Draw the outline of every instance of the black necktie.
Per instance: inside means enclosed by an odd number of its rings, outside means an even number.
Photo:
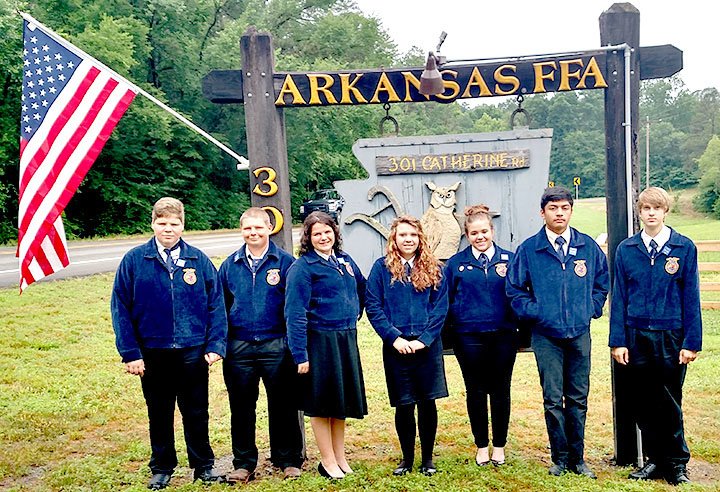
[[[479,259],[481,267],[482,268],[486,271],[489,263],[489,260],[486,254],[485,253],[481,253],[481,256],[480,254]]]
[[[256,272],[258,267],[261,260],[262,259],[256,258],[252,258],[250,264],[252,272],[254,273]]]
[[[406,262],[405,265],[404,270],[406,279],[409,280],[411,277],[412,265],[408,262]]]
[[[561,263],[564,263],[565,259],[565,254],[564,249],[563,247],[566,241],[565,240],[562,236],[558,236],[555,241],[555,242],[557,246],[557,253]]]
[[[653,239],[649,242],[649,244],[651,248],[650,253],[651,260],[653,263],[658,253],[657,246],[658,248],[658,246],[657,242]]]

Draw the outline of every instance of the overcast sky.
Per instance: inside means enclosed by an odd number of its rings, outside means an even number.
[[[380,18],[383,26],[403,53],[414,45],[426,52],[435,49],[441,30],[449,34],[440,52],[450,59],[486,58],[541,54],[593,49],[600,46],[598,17],[614,3],[604,0],[552,0],[545,2],[534,0],[489,1],[479,0],[355,0],[364,13]],[[679,74],[689,90],[720,86],[720,3],[716,0],[632,0],[631,4],[640,11],[640,46],[671,44],[682,50],[684,67]]]

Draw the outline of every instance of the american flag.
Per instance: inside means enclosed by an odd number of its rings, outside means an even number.
[[[61,215],[73,195],[114,129],[138,91],[136,87],[40,24],[25,18],[24,27],[22,106],[20,133],[19,235],[18,248],[21,292],[30,284],[66,267],[69,263],[66,239]]]

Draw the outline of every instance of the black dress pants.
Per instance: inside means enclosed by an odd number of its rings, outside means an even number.
[[[502,447],[506,445],[510,415],[511,399],[510,393],[512,374],[517,352],[517,333],[513,330],[500,330],[496,331],[462,334],[455,335],[454,351],[461,369],[466,388],[467,409],[475,444],[479,449],[489,446],[488,423],[488,395],[490,402],[493,447]]]
[[[642,432],[643,450],[651,462],[671,469],[680,465],[685,465],[689,461],[690,453],[684,437],[684,428],[682,406],[682,389],[688,365],[679,363],[679,353],[682,347],[683,337],[683,330],[638,330],[630,329],[629,366],[629,371],[633,386],[634,406],[636,413],[636,421]]]
[[[178,463],[174,442],[174,415],[176,402],[182,416],[184,433],[188,456],[189,466],[199,470],[212,468],[214,464],[214,455],[209,442],[208,429],[208,366],[204,358],[203,346],[174,349],[143,349],[145,373],[141,379],[143,391],[148,410],[150,437],[152,452],[149,467],[153,473],[171,474]]]
[[[233,455],[233,465],[235,469],[242,468],[251,471],[255,470],[258,459],[258,450],[255,443],[256,419],[256,406],[259,395],[259,385],[261,378],[264,384],[268,400],[269,433],[272,464],[283,469],[289,466],[300,467],[303,461],[302,452],[302,435],[298,415],[298,385],[297,367],[293,361],[284,337],[257,342],[251,342],[231,339],[228,343],[228,353],[223,365],[224,376],[229,396],[231,415],[231,431]]]

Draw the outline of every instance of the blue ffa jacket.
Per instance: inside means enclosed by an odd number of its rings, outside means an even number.
[[[609,278],[606,256],[592,238],[571,227],[571,237],[564,263],[561,262],[543,227],[537,234],[524,241],[519,247],[509,267],[506,286],[506,291],[514,311],[521,320],[527,320],[532,323],[532,330],[542,335],[560,338],[574,338],[588,331],[591,318],[600,318],[608,292]]]
[[[490,260],[487,270],[483,270],[479,260],[475,258],[471,245],[459,252],[449,259],[445,267],[445,274],[448,285],[449,310],[448,317],[448,326],[455,333],[487,332],[505,329],[515,329],[513,313],[505,289],[508,266],[514,254],[495,245],[495,254]]]
[[[341,330],[354,329],[363,309],[365,301],[365,287],[366,281],[359,268],[349,255],[341,252],[336,255],[340,265],[337,269],[328,261],[319,256],[314,250],[298,258],[289,269],[286,289],[285,316],[287,324],[288,342],[295,363],[300,364],[308,361],[307,348],[307,330]]]
[[[226,351],[227,323],[221,288],[214,265],[204,253],[180,239],[180,254],[171,277],[159,252],[154,237],[146,243],[132,249],[123,257],[116,274],[111,300],[111,312],[117,348],[124,362],[142,359],[142,350],[148,348],[157,349],[184,348],[203,345],[205,353],[214,352],[224,357]]]
[[[443,278],[437,289],[431,286],[421,292],[417,291],[410,282],[391,281],[392,277],[385,264],[385,256],[375,261],[368,278],[366,297],[366,309],[368,318],[375,330],[386,344],[391,345],[399,336],[409,340],[416,339],[428,347],[438,339],[448,311],[447,282]]]
[[[248,262],[245,244],[226,259],[221,266],[218,275],[223,289],[228,320],[228,334],[229,338],[245,341],[262,341],[286,336],[286,327],[284,315],[286,280],[287,271],[295,259],[291,255],[270,242],[267,252],[254,273]]]
[[[662,330],[684,329],[683,349],[698,351],[702,349],[702,328],[697,255],[697,249],[691,240],[671,229],[670,239],[659,252],[653,263],[639,233],[621,242],[616,250],[614,283],[611,307],[609,346],[614,347],[628,347],[627,329]]]

